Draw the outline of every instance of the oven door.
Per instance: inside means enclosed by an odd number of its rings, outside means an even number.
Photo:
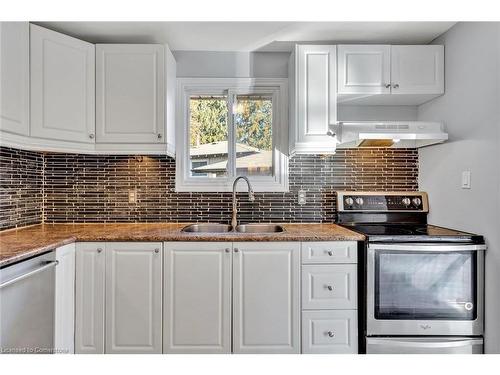
[[[484,256],[485,245],[433,244],[381,243],[368,245],[367,270],[367,335],[423,335],[432,336],[437,335],[466,336],[483,335]]]

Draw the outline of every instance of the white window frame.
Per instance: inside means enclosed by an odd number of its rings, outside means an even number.
[[[236,169],[234,164],[235,142],[234,121],[233,116],[228,116],[228,177],[215,178],[195,177],[190,176],[189,139],[189,128],[190,120],[189,101],[191,96],[200,95],[228,95],[228,105],[232,106],[235,97],[239,94],[267,94],[272,95],[273,108],[272,113],[273,163],[273,176],[248,176],[255,192],[289,192],[288,173],[288,113],[287,109],[288,97],[288,79],[260,78],[177,78],[177,117],[178,131],[176,131],[176,192],[225,192],[232,191],[232,184],[235,177]],[[238,183],[238,191],[245,191],[246,187]]]

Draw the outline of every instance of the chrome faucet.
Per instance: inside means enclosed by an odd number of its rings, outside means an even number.
[[[246,176],[239,176],[234,179],[233,186],[232,209],[232,215],[231,226],[233,227],[233,231],[235,227],[236,229],[237,223],[237,205],[236,190],[237,182],[241,179],[245,180],[248,186],[248,193],[249,201],[251,202],[255,201],[255,198],[253,190],[251,184],[249,180]]]

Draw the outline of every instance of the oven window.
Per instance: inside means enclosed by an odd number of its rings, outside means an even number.
[[[474,320],[476,316],[476,272],[477,252],[407,252],[378,250],[375,254],[375,318],[387,320]]]

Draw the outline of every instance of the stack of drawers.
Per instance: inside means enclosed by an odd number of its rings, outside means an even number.
[[[358,353],[357,294],[357,242],[302,242],[302,334],[302,353]]]

